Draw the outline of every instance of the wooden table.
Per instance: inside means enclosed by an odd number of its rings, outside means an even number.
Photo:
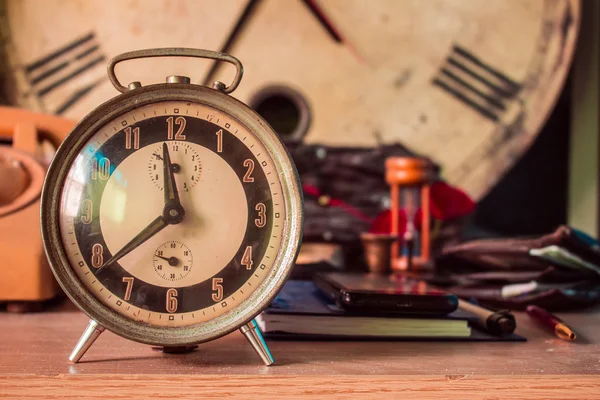
[[[239,332],[199,347],[196,351],[183,355],[164,354],[147,346],[125,340],[109,332],[104,333],[79,364],[68,363],[67,356],[87,323],[86,316],[70,307],[64,310],[25,315],[0,313],[0,397],[34,399],[95,398],[161,398],[173,396],[179,399],[222,398],[234,395],[246,399],[322,399],[387,398],[404,399],[422,396],[437,399],[469,399],[478,398],[503,399],[524,398],[565,399],[600,399],[600,311],[561,315],[580,335],[576,342],[566,342],[537,329],[525,315],[518,315],[518,332],[530,340],[526,343],[381,342],[289,342],[273,341],[269,343],[277,364],[271,367],[264,366]]]

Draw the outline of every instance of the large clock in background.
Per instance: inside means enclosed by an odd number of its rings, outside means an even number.
[[[103,67],[108,59],[119,53],[141,48],[176,46],[226,50],[244,61],[245,77],[235,96],[254,105],[282,135],[307,142],[349,146],[374,146],[380,143],[400,142],[413,151],[430,157],[441,166],[444,179],[463,188],[476,199],[482,198],[528,148],[553,107],[567,73],[575,45],[580,9],[578,0],[400,0],[254,0],[164,1],[0,0],[0,25],[4,98],[13,104],[77,119],[113,95]],[[162,60],[149,65],[132,62],[118,73],[147,85],[174,73],[189,76],[198,83],[227,78],[231,71],[198,61]]]

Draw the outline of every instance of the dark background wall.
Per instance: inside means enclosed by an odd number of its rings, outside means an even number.
[[[526,234],[539,234],[549,232],[567,221],[567,197],[569,156],[569,138],[571,106],[570,98],[571,88],[571,78],[569,77],[552,113],[531,148],[497,185],[480,203],[475,214],[475,223],[480,227],[491,232],[508,235]]]

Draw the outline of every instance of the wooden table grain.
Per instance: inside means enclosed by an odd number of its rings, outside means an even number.
[[[67,356],[87,323],[87,317],[70,306],[51,312],[21,315],[0,313],[0,398],[55,399],[177,398],[182,399],[215,398],[309,399],[400,398],[467,399],[478,398],[501,399],[530,398],[559,399],[599,399],[600,392],[600,310],[561,315],[577,331],[579,338],[574,342],[563,341],[535,327],[525,315],[518,314],[518,333],[530,339],[525,343],[390,342],[269,342],[277,364],[266,368],[239,332],[199,347],[196,351],[184,355],[164,354],[148,346],[123,339],[109,332],[104,332],[78,365],[68,362]]]

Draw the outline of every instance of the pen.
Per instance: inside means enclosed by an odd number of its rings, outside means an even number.
[[[459,299],[458,307],[462,310],[477,316],[477,324],[483,329],[495,335],[499,335],[499,336],[511,334],[515,331],[516,325],[514,316],[508,311],[492,311],[466,301]]]
[[[552,332],[558,337],[562,339],[569,340],[573,340],[576,338],[576,334],[561,320],[557,317],[539,307],[533,305],[529,305],[526,309],[527,314],[538,323]]]

